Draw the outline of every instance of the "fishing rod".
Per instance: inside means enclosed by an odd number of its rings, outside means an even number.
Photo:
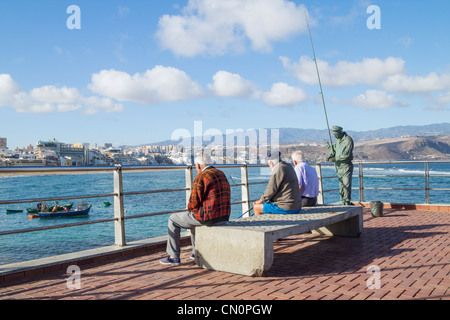
[[[245,215],[247,213],[249,213],[252,209],[253,211],[253,207],[251,208],[238,217],[237,219],[239,219]]]
[[[330,142],[330,145],[334,153],[334,149],[331,136],[330,130],[327,113],[324,96],[320,77],[317,61],[314,48],[313,41],[309,24],[306,11],[305,10],[305,15],[307,26],[309,33],[312,48],[313,56],[314,60],[320,89],[320,94],[321,94],[324,111],[327,125],[329,138]]]
[[[325,117],[327,125],[329,138],[330,142],[330,146],[332,151],[332,154],[336,155],[334,147],[332,141],[330,130],[327,113],[326,109],[324,96],[320,77],[317,61],[314,48],[311,32],[308,20],[306,11],[304,11],[307,25],[309,33],[311,44],[313,55],[314,60],[316,68],[320,90],[320,94],[321,94]],[[337,166],[335,161],[333,161],[336,174],[340,183],[343,183],[342,178],[339,176]]]

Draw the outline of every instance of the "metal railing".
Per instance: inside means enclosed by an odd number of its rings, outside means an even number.
[[[155,212],[130,216],[124,216],[124,197],[134,195],[150,194],[154,193],[185,192],[186,208],[188,203],[194,179],[193,166],[138,166],[123,167],[119,165],[115,167],[37,167],[30,168],[10,167],[0,167],[0,175],[55,175],[78,174],[107,173],[113,173],[113,193],[108,193],[59,197],[47,197],[30,199],[0,200],[0,205],[61,200],[86,199],[110,197],[114,197],[114,217],[106,219],[101,219],[42,227],[5,231],[0,232],[0,236],[54,229],[110,222],[114,222],[114,244],[118,246],[125,246],[125,220],[162,215],[185,211],[187,208],[160,212]],[[364,203],[364,190],[425,190],[425,203],[430,203],[430,191],[450,191],[450,188],[430,188],[430,177],[434,176],[441,177],[450,177],[449,175],[430,175],[429,162],[387,161],[389,162],[353,162],[358,168],[359,187],[351,188],[359,190],[359,201]],[[171,171],[169,170],[185,170],[185,188],[152,190],[132,192],[123,192],[123,172]],[[424,175],[364,175],[364,166],[370,164],[395,164],[424,163]],[[249,168],[267,167],[267,165],[252,165],[216,165],[217,168],[241,168],[241,183],[231,183],[230,187],[241,187],[241,200],[230,204],[235,205],[242,204],[242,212],[248,211],[251,207],[251,203],[258,199],[250,199],[250,185],[265,184],[269,181],[249,182],[248,173]],[[364,187],[364,177],[378,178],[383,177],[424,177],[424,188]],[[316,169],[319,179],[319,189],[318,204],[325,204],[324,193],[339,191],[339,189],[331,189],[325,190],[323,182],[326,179],[336,179],[336,176],[323,176],[321,167],[333,165],[328,163],[311,163]],[[450,161],[436,161],[435,163],[450,163]]]
[[[435,177],[450,178],[450,174],[430,174],[430,164],[448,164],[450,169],[450,160],[442,160],[440,161],[367,161],[353,162],[355,168],[358,172],[358,187],[352,187],[352,190],[358,190],[359,202],[365,202],[365,190],[381,190],[404,191],[424,191],[424,204],[430,204],[430,191],[450,191],[450,188],[432,188],[430,185],[430,178]],[[410,165],[417,164],[419,163],[423,163],[423,174],[389,174],[391,175],[383,174],[364,174],[364,167],[368,165],[398,165],[405,164]],[[385,186],[387,187],[366,187],[364,183],[364,178],[372,178],[376,179],[383,178],[410,178],[408,177],[419,178],[423,178],[423,187],[407,188],[400,188]],[[336,179],[338,175],[323,177],[321,168],[324,166],[334,166],[334,164],[326,163],[315,163],[320,182],[320,190],[318,202],[323,204],[323,194],[328,192],[339,191],[339,189],[333,189],[323,190],[323,179]],[[355,172],[352,176],[355,177]]]
[[[114,167],[34,167],[30,168],[10,167],[0,167],[0,176],[9,175],[56,175],[79,174],[108,173],[113,173],[113,193],[51,197],[36,198],[30,199],[0,200],[0,205],[18,204],[23,203],[67,200],[80,199],[88,199],[109,197],[113,197],[114,201],[114,218],[92,220],[88,221],[33,228],[3,231],[0,231],[0,236],[71,227],[85,225],[112,222],[114,223],[114,244],[120,246],[126,245],[125,238],[125,220],[148,217],[186,211],[194,179],[193,166],[137,166],[123,167],[119,165]],[[145,191],[123,192],[123,172],[169,171],[171,170],[185,170],[185,188],[150,190]],[[186,208],[175,210],[142,214],[130,216],[124,216],[124,196],[185,191],[186,204]],[[220,168],[241,168],[241,183],[230,184],[230,187],[241,187],[242,201],[232,202],[231,205],[242,204],[242,209],[246,211],[250,209],[251,202],[258,199],[251,200],[249,194],[249,189],[250,185],[254,185],[267,183],[267,181],[250,183],[248,180],[248,165],[224,165],[215,167]],[[264,165],[250,165],[253,167],[267,167]]]

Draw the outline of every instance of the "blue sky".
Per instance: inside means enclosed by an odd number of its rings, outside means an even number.
[[[56,139],[68,143],[106,143],[136,145],[169,139],[175,130],[182,128],[194,133],[194,121],[202,121],[203,130],[251,129],[288,127],[311,129],[327,129],[305,19],[305,10],[309,17],[330,125],[339,125],[348,130],[362,131],[404,125],[422,125],[449,121],[450,95],[450,24],[448,20],[450,2],[442,0],[419,1],[311,0],[220,0],[118,1],[6,0],[0,2],[0,137],[7,137],[9,148],[22,147],[40,140]],[[380,8],[380,29],[369,29],[366,22],[375,13],[366,11],[371,4]],[[81,29],[68,29],[67,20],[71,23],[79,21]],[[72,5],[77,5],[80,13],[66,10]]]

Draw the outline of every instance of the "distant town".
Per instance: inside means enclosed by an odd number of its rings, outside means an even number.
[[[31,144],[24,148],[8,149],[6,138],[0,138],[0,166],[101,166],[126,165],[130,166],[145,165],[177,165],[192,164],[194,155],[198,153],[197,147],[187,147],[179,144],[173,145],[149,145],[133,147],[127,146],[113,147],[111,143],[106,143],[102,146],[95,144],[84,143],[68,144],[56,140],[38,141],[35,147]],[[215,163],[222,164],[247,163],[265,163],[265,157],[271,146],[250,147],[246,146],[234,146],[231,151],[222,146],[208,146],[202,150],[210,153]],[[262,153],[264,157],[259,157]]]
[[[129,165],[175,164],[170,159],[171,153],[176,146],[161,146],[157,145],[153,146],[127,147],[114,147],[110,142],[103,145],[84,143],[69,144],[55,140],[41,140],[37,142],[35,146],[31,144],[24,148],[17,148],[13,150],[7,148],[7,138],[0,138],[0,166],[98,166]]]
[[[209,153],[216,164],[251,164],[266,163],[267,152],[271,150],[272,145],[254,143],[245,145],[233,144],[227,146],[210,144],[204,145],[201,148],[184,143],[172,144],[168,141],[146,145],[114,147],[111,143],[98,144],[82,143],[69,144],[55,140],[39,140],[34,147],[31,143],[26,147],[12,150],[7,147],[7,138],[0,138],[0,166],[105,166],[124,165],[128,166],[151,165],[192,165],[195,155],[201,151]],[[355,142],[354,160],[359,161],[410,160],[450,160],[450,135],[438,135],[436,136],[401,136],[396,138],[380,139],[371,139],[359,138],[359,142]],[[290,155],[297,150],[303,150],[306,160],[312,162],[326,162],[329,151],[321,137],[317,142],[305,142],[285,140],[276,146],[281,153],[284,161],[291,162]],[[289,138],[294,135],[283,135]]]

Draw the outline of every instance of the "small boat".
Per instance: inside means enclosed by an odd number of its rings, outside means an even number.
[[[70,203],[63,205],[58,205],[57,207],[57,211],[66,211],[68,208],[69,210],[72,208],[73,204],[73,202],[70,202]],[[40,208],[37,206],[35,207],[30,207],[26,209],[27,211],[27,213],[38,213],[40,212]],[[51,213],[53,210],[54,206],[50,206],[52,207],[48,207],[48,209]]]
[[[23,212],[23,209],[18,209],[20,208],[16,209],[8,208],[6,209],[6,213],[14,213]]]
[[[111,203],[108,201],[106,201],[102,203],[106,206],[105,207],[111,206]]]
[[[79,216],[86,215],[90,212],[91,205],[90,205],[86,208],[73,211],[67,211],[47,212],[39,212],[38,214],[40,218],[45,218],[62,217],[66,217]]]

